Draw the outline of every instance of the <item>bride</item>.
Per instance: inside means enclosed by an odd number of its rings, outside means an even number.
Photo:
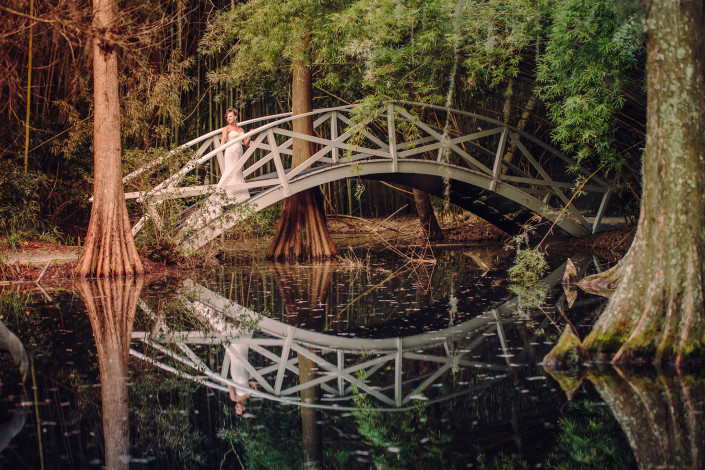
[[[243,145],[250,145],[250,138],[248,137],[237,143],[227,146],[224,152],[222,174],[218,186],[221,187],[239,183],[244,183],[244,179],[241,168],[236,171],[234,169],[238,161],[243,155]],[[226,110],[225,118],[228,124],[222,129],[221,146],[238,138],[245,132],[237,123],[238,113],[236,109],[230,108]],[[237,190],[234,195],[238,201],[249,197],[249,191],[246,189]]]

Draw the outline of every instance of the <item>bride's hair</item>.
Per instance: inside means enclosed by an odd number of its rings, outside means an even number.
[[[232,112],[237,119],[239,114],[239,113],[237,109],[232,108],[228,108],[225,112],[225,117],[227,118],[228,113],[230,113]]]

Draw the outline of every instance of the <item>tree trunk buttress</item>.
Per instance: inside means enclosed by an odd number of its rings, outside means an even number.
[[[84,277],[95,275],[104,277],[143,274],[144,269],[135,245],[127,212],[122,181],[119,96],[118,91],[117,51],[112,42],[112,28],[116,21],[116,4],[114,0],[93,0],[93,30],[100,32],[93,40],[94,116],[94,197],[89,225],[82,256],[76,269],[77,276]]]
[[[334,258],[338,253],[327,228],[322,202],[318,196],[318,188],[314,188],[289,196],[285,201],[274,238],[266,255],[267,259],[277,261],[314,260],[322,260]],[[311,112],[313,109],[312,98],[311,73],[308,56],[308,38],[302,38],[302,53],[295,55],[293,62],[292,111],[294,116]],[[313,155],[313,142],[294,138],[293,145],[292,168],[305,161]],[[313,118],[310,116],[293,120],[293,131],[305,135],[313,135]]]
[[[640,217],[634,241],[623,269],[623,276],[607,307],[582,345],[589,353],[611,358],[615,363],[649,359],[655,362],[671,361],[679,364],[689,357],[703,357],[705,353],[704,289],[705,237],[705,84],[703,0],[677,2],[653,0],[648,11],[647,28],[647,136],[643,173],[643,193]]]
[[[444,240],[444,235],[439,225],[428,193],[419,189],[413,188],[414,199],[422,229],[425,237],[429,240],[438,242]]]

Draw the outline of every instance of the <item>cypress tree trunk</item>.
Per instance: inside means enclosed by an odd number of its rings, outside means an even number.
[[[429,241],[443,241],[444,235],[439,225],[428,194],[427,192],[414,188],[413,191],[414,199],[417,211],[424,235]]]
[[[519,121],[516,126],[519,130],[524,131],[529,121],[531,114],[534,110],[538,102],[536,95],[532,94],[527,102],[523,112],[522,113]],[[513,141],[510,140],[507,151],[503,159],[506,163],[512,163],[516,150],[516,146]],[[502,166],[501,169],[502,175],[506,175],[508,171],[508,166]],[[506,118],[508,115],[505,110],[505,123],[510,123]]]
[[[623,269],[623,276],[609,304],[582,345],[589,352],[603,358],[611,356],[614,363],[631,361],[635,358],[682,363],[687,357],[703,357],[705,353],[704,289],[705,239],[705,84],[703,0],[675,2],[664,0],[654,0],[650,5],[647,22],[647,138],[644,162],[642,207],[636,235]]]
[[[308,260],[322,260],[334,258],[338,253],[328,231],[322,204],[316,193],[319,189],[311,189],[293,195],[285,200],[276,232],[266,256],[268,260],[281,261]],[[307,37],[302,37],[301,52],[293,57],[292,111],[294,116],[313,111],[311,77],[308,55],[310,54]],[[305,161],[313,154],[313,144],[309,141],[294,138],[293,144],[292,168]],[[313,135],[313,118],[309,116],[293,120],[293,131],[304,135]]]
[[[84,278],[91,275],[104,276],[117,276],[143,274],[144,270],[133,239],[125,201],[122,180],[120,128],[120,114],[118,92],[117,51],[112,41],[114,26],[116,22],[116,4],[114,0],[93,0],[93,30],[97,33],[93,40],[94,112],[94,197],[88,231],[82,255],[77,267],[77,275]]]

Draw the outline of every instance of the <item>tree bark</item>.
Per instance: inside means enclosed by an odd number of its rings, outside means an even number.
[[[338,254],[327,227],[322,202],[317,195],[318,189],[312,189],[288,197],[285,201],[276,232],[266,255],[267,259],[276,261],[321,260],[335,258]],[[294,116],[311,112],[313,110],[310,62],[308,56],[310,54],[308,37],[302,37],[301,50],[293,57],[292,111]],[[310,141],[294,138],[293,145],[292,168],[304,162],[313,155],[313,145]],[[313,135],[313,120],[311,115],[303,118],[295,119],[292,124],[293,131],[305,135]]]
[[[532,94],[525,107],[517,124],[517,128],[523,132],[526,128],[530,117],[535,108],[538,103],[538,99],[535,94]],[[503,158],[504,161],[508,163],[512,163],[517,148],[513,141],[509,141],[507,152]],[[502,175],[506,175],[509,169],[507,166],[502,166],[501,171]],[[505,117],[505,123],[509,123],[508,122]],[[508,115],[505,109],[505,116]]]
[[[623,276],[607,307],[584,342],[583,347],[600,359],[609,357],[616,363],[650,359],[655,362],[670,361],[680,364],[690,357],[704,357],[705,351],[704,292],[705,241],[705,84],[703,0],[677,2],[654,0],[650,5],[647,22],[647,137],[643,173],[643,193],[640,217],[635,238],[623,268]]]
[[[144,284],[144,276],[111,280],[101,279],[95,281],[79,280],[77,286],[85,304],[91,324],[97,349],[100,374],[105,454],[105,463],[107,468],[116,469],[129,469],[130,444],[128,394],[128,363],[132,328],[138,300]]]
[[[93,30],[96,34],[93,40],[94,114],[94,196],[89,225],[83,252],[76,269],[76,274],[81,277],[96,275],[104,277],[143,274],[144,270],[133,239],[125,201],[122,180],[120,128],[120,115],[118,89],[117,52],[112,40],[116,17],[116,4],[114,0],[93,0]]]
[[[424,235],[428,240],[438,242],[444,240],[444,235],[439,225],[432,206],[428,192],[413,188],[414,199],[419,219]]]

